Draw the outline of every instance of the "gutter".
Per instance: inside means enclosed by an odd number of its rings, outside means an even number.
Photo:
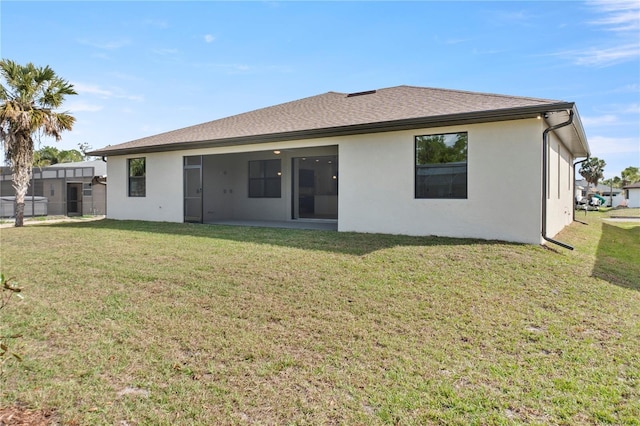
[[[574,196],[575,199],[576,188],[575,184],[576,178],[576,166],[588,160],[589,160],[590,156],[588,154],[585,159],[578,161],[573,164],[573,183],[572,187]],[[576,208],[575,204],[573,209],[572,220],[576,222],[575,214]],[[579,222],[585,224],[587,224],[586,223],[578,221]]]
[[[365,134],[375,132],[386,132],[445,126],[534,118],[548,110],[569,109],[573,107],[573,103],[561,102],[559,103],[500,109],[496,110],[480,111],[403,119],[389,121],[335,126],[312,129],[295,130],[266,134],[246,135],[191,141],[179,140],[148,145],[138,145],[137,143],[147,138],[129,142],[89,152],[93,156],[113,156],[155,152],[196,149],[275,142]],[[155,135],[148,138],[155,138],[160,135]]]
[[[569,117],[567,121],[551,126],[544,130],[543,135],[542,142],[542,225],[541,234],[543,239],[557,245],[570,250],[574,250],[574,247],[570,245],[553,239],[547,236],[546,232],[547,210],[547,178],[548,160],[547,156],[548,136],[549,133],[558,129],[573,124],[574,114],[573,108],[569,110]],[[574,193],[573,197],[575,197],[575,174],[574,177]],[[575,207],[573,213],[575,216]]]

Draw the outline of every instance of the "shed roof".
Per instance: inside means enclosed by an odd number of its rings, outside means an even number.
[[[389,88],[349,94],[345,93],[330,92],[236,115],[103,148],[89,154],[102,156],[255,143],[390,131],[423,127],[527,118],[531,118],[548,111],[569,110],[574,109],[574,103],[561,101],[444,89],[407,86],[398,86]],[[578,115],[577,138],[586,154],[588,147]]]
[[[93,167],[95,176],[106,176],[107,172],[106,162],[99,160],[88,160],[86,161],[74,162],[58,163],[51,165],[46,166],[42,168],[44,170],[49,169],[72,168],[78,168]]]

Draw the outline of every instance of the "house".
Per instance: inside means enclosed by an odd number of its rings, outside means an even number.
[[[355,93],[330,92],[103,148],[89,154],[107,158],[109,178],[108,218],[156,221],[215,223],[227,221],[323,221],[335,224],[338,231],[479,238],[539,244],[551,238],[573,220],[575,174],[573,160],[589,155],[589,148],[576,106],[571,102],[409,86],[401,86]]]
[[[576,189],[576,200],[582,202],[588,199],[589,194],[597,194],[603,197],[606,201],[606,206],[611,207],[620,205],[624,200],[624,194],[623,189],[602,184],[598,184],[594,189],[585,179],[575,181]]]
[[[622,187],[625,192],[625,198],[627,201],[627,207],[633,207],[637,208],[640,207],[640,182],[636,182],[636,183]]]
[[[25,216],[64,215],[68,216],[85,215],[105,215],[107,194],[106,187],[106,179],[107,167],[103,160],[78,162],[60,163],[48,166],[33,168],[31,182],[25,202]],[[3,167],[0,173],[0,217],[10,217],[14,216],[15,193],[12,180],[12,171],[10,167]]]

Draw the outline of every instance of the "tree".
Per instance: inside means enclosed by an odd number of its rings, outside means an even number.
[[[640,169],[637,167],[628,167],[621,172],[622,186],[624,186],[635,183],[640,181]]]
[[[619,176],[615,176],[612,178],[610,178],[602,181],[602,183],[613,188],[620,188],[622,185],[622,180]]]
[[[606,166],[606,162],[597,158],[598,157],[593,157],[584,162],[583,162],[579,170],[579,172],[587,182],[595,187],[599,180],[603,178],[604,167]]]
[[[32,63],[22,66],[10,60],[2,59],[0,63],[0,73],[5,83],[0,85],[0,137],[6,157],[13,169],[13,185],[16,195],[15,227],[23,226],[24,212],[24,200],[32,173],[34,150],[33,136],[38,135],[51,136],[57,140],[61,140],[61,133],[72,128],[76,119],[66,112],[54,111],[61,106],[66,95],[73,95],[77,94],[70,83],[57,76],[50,67],[36,67]]]
[[[87,143],[88,142],[78,143],[78,149],[82,156],[84,160],[89,160],[93,157],[87,154],[89,152],[93,150],[92,146]]]
[[[61,163],[84,161],[84,155],[79,151],[74,149],[70,150],[58,150],[56,147],[46,146],[34,152],[34,166],[39,167],[44,167],[46,166]]]
[[[432,164],[458,162],[466,161],[467,157],[467,140],[468,138],[466,133],[457,133],[459,134],[443,135],[419,136],[417,139],[417,164]]]

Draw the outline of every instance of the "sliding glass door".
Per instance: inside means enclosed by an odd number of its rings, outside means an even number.
[[[317,156],[315,157],[301,157],[293,158],[293,211],[292,218],[297,219],[338,219],[338,156]]]

